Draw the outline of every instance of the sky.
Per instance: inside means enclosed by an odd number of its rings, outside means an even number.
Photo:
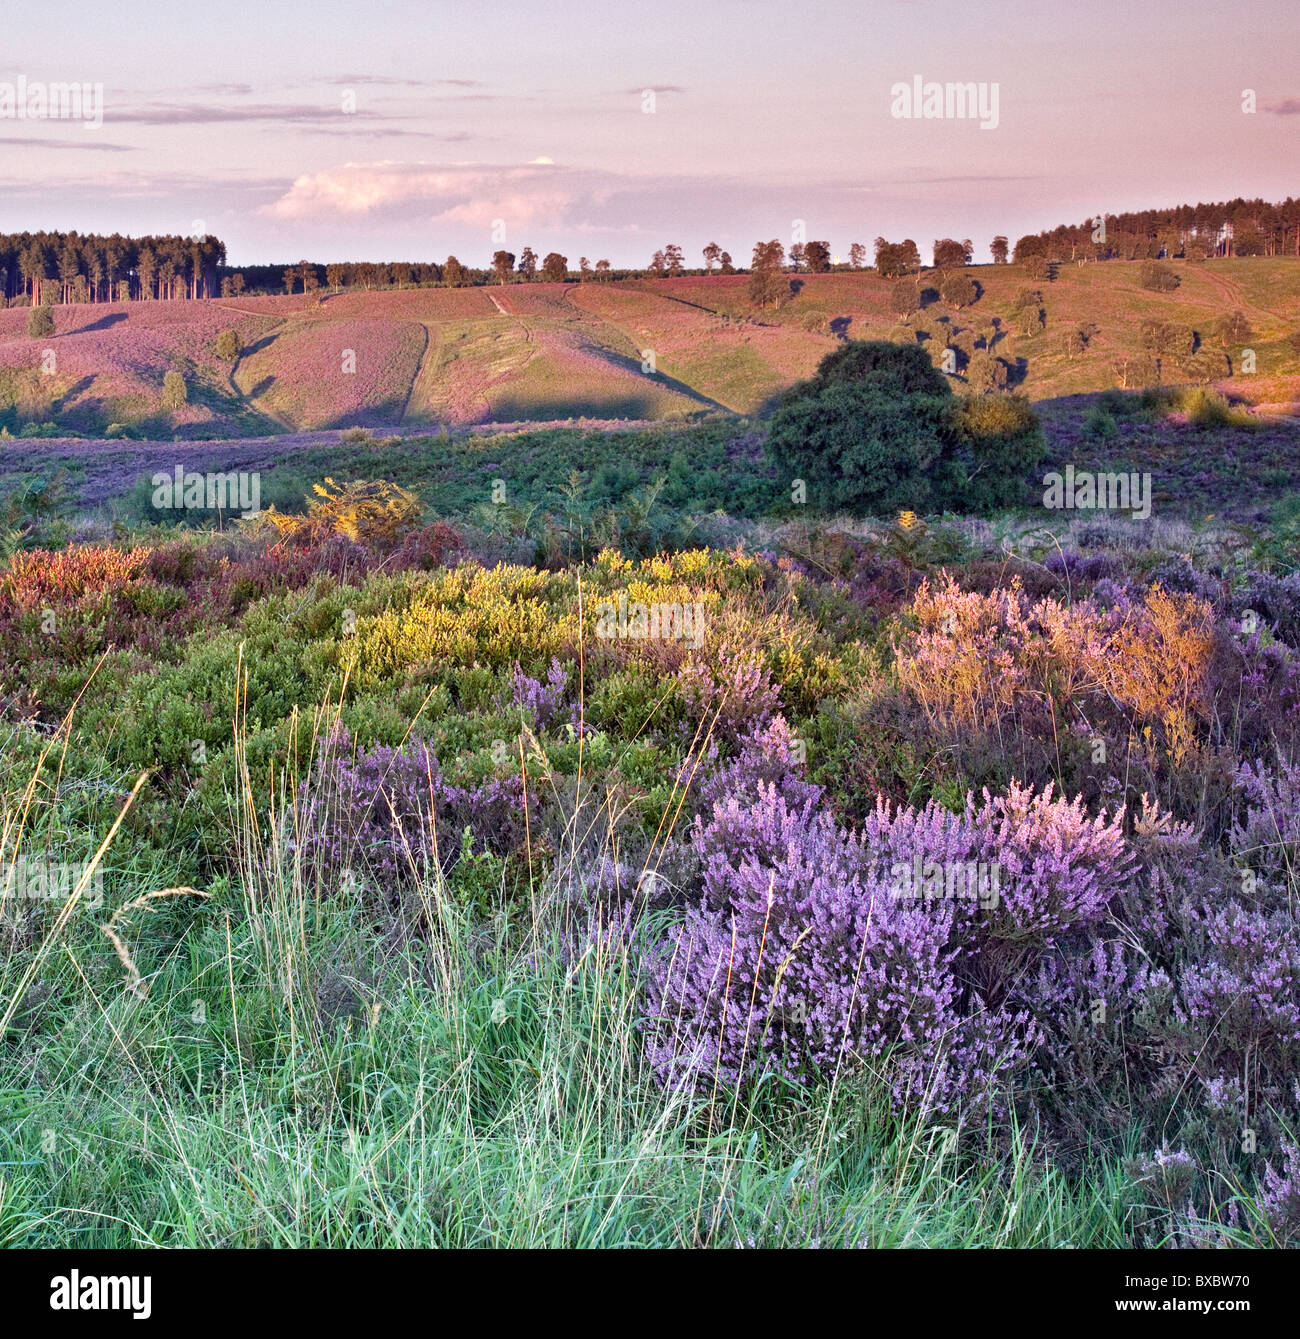
[[[665,243],[681,244],[691,265],[711,240],[746,264],[756,239],[824,238],[839,257],[856,241],[912,236],[926,256],[935,237],[971,238],[983,260],[990,240],[1119,211],[1238,196],[1280,199],[1300,193],[1300,0],[1254,0],[1243,6],[1192,0],[1099,0],[1073,5],[1026,0],[842,0],[800,5],[770,0],[499,2],[488,0],[235,0],[203,5],[165,0],[76,1],[10,13],[0,63],[0,232],[30,229],[219,234],[234,265],[312,260],[443,260],[448,253],[481,267],[499,247],[641,266]],[[103,86],[102,124],[5,116],[4,89],[70,82]],[[898,89],[920,81],[996,86],[997,117],[903,117]]]

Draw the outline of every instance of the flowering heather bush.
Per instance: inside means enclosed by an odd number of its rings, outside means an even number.
[[[320,886],[332,887],[347,870],[369,877],[388,895],[415,886],[435,868],[446,869],[459,852],[463,829],[472,829],[476,846],[504,855],[521,843],[524,829],[524,790],[519,776],[486,780],[474,788],[447,783],[436,758],[425,744],[415,741],[399,749],[378,745],[366,751],[355,751],[349,731],[340,728],[324,743],[303,798],[300,843],[304,872]]]
[[[522,708],[533,721],[535,728],[544,731],[549,729],[557,722],[568,686],[569,676],[557,658],[553,657],[545,683],[524,673],[517,661],[511,674],[510,687],[512,705]]]
[[[87,546],[54,552],[39,550],[13,553],[7,570],[0,573],[0,607],[31,610],[43,602],[69,602],[87,593],[119,590],[143,572],[151,552],[148,548],[119,549]]]
[[[1300,572],[1295,572],[1279,577],[1272,574],[1255,571],[1247,574],[1243,587],[1233,595],[1230,606],[1232,614],[1240,620],[1250,611],[1274,629],[1276,635],[1293,647],[1300,646]]]
[[[719,765],[716,745],[710,745],[711,757],[698,784],[698,805],[703,814],[710,815],[716,805],[735,799],[743,803],[758,803],[762,786],[773,786],[791,809],[800,810],[809,803],[818,804],[824,789],[802,779],[803,765],[797,742],[784,717],[777,714],[762,728],[741,739],[739,753],[733,758]],[[683,769],[682,781],[686,781],[695,770],[692,762]]]
[[[1198,952],[1179,977],[1174,1016],[1206,1041],[1207,1047],[1197,1060],[1212,1077],[1243,1073],[1253,1064],[1267,1079],[1300,1073],[1300,935],[1293,917],[1285,911],[1267,915],[1231,902],[1219,909],[1204,909],[1200,915]]]
[[[860,833],[845,831],[810,798],[795,807],[771,785],[759,782],[756,803],[733,798],[695,821],[694,846],[704,868],[700,901],[650,961],[648,1034],[652,1061],[663,1080],[707,1086],[719,1079],[731,1085],[767,1068],[800,1082],[848,1067],[886,1065],[895,1099],[950,1113],[1005,1101],[1013,1077],[1028,1070],[1046,1039],[1028,986],[1041,959],[1060,942],[1098,920],[1130,877],[1132,861],[1116,819],[1088,820],[1078,805],[1019,790],[953,814],[932,803],[923,810],[879,808]],[[1004,864],[1000,895],[987,909],[966,898],[897,897],[899,867],[910,871],[917,859],[949,867],[983,861]]]
[[[734,743],[749,732],[761,729],[770,720],[780,701],[780,687],[772,682],[771,675],[756,656],[724,649],[715,665],[692,659],[681,667],[678,677],[690,721],[713,731],[714,737]]]
[[[1300,856],[1300,767],[1282,761],[1275,772],[1258,762],[1242,764],[1235,777],[1246,804],[1244,815],[1233,827],[1231,834],[1231,852],[1243,866],[1268,878],[1281,879],[1284,884],[1294,876]]]
[[[1148,585],[1157,585],[1169,592],[1189,595],[1211,606],[1216,606],[1222,602],[1225,591],[1224,581],[1196,568],[1182,555],[1164,559],[1152,569],[1147,578]]]
[[[1289,1140],[1283,1142],[1281,1149],[1282,1161],[1281,1169],[1277,1171],[1271,1161],[1266,1165],[1263,1188],[1259,1196],[1259,1203],[1264,1212],[1270,1229],[1282,1245],[1293,1244],[1300,1236],[1300,1146]]]
[[[462,557],[466,549],[465,540],[458,530],[445,522],[435,522],[408,535],[387,565],[389,570],[434,570]]]
[[[1151,727],[1176,762],[1192,747],[1209,703],[1209,664],[1214,642],[1210,608],[1187,595],[1171,595],[1153,586],[1142,604],[1106,609],[1088,599],[1065,605],[1051,598],[1029,603],[1016,583],[987,595],[962,591],[950,575],[939,587],[923,586],[911,608],[918,630],[895,645],[898,682],[918,700],[932,722],[947,727],[971,726],[985,730],[1015,721],[1033,730],[1059,718],[1117,723],[1126,732]]]
[[[1086,554],[1074,549],[1053,550],[1044,558],[1044,566],[1051,572],[1065,578],[1073,587],[1088,586],[1103,579],[1116,579],[1123,575],[1123,564],[1116,556],[1103,552]]]

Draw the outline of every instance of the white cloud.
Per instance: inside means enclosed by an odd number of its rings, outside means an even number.
[[[394,162],[350,163],[299,176],[288,191],[263,211],[279,219],[302,219],[336,214],[367,215],[378,211],[400,212],[413,206],[428,212],[434,220],[489,224],[494,219],[503,217],[518,223],[559,221],[578,200],[591,195],[591,184],[572,174],[547,170],[555,166],[548,158],[521,166],[457,165]]]

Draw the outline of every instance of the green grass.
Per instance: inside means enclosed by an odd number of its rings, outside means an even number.
[[[394,913],[356,899],[327,898],[305,880],[285,838],[293,829],[285,803],[252,828],[253,796],[229,795],[230,876],[216,874],[203,890],[177,886],[178,866],[154,846],[130,870],[135,897],[112,914],[79,901],[8,908],[0,967],[0,1244],[19,1247],[496,1246],[627,1247],[1115,1247],[1128,1245],[1149,1211],[1124,1162],[1142,1141],[1080,1153],[1067,1168],[1019,1127],[992,1137],[976,1124],[961,1134],[891,1109],[887,1086],[867,1071],[801,1090],[768,1083],[746,1094],[673,1090],[654,1081],[641,1054],[635,958],[619,947],[573,950],[564,907],[540,881],[526,906],[507,900],[499,866],[466,853],[446,876],[432,876]],[[9,751],[0,767],[0,849],[50,852],[78,837],[74,801],[55,783],[61,748],[57,735],[38,760]],[[573,871],[593,816],[591,800],[577,802],[556,870]]]
[[[161,911],[138,910],[119,929],[149,988],[144,999],[128,991],[108,941],[81,915],[45,960],[39,1006],[20,1010],[0,1064],[0,1242],[12,1246],[1006,1246],[1121,1246],[1134,1191],[1116,1165],[1102,1162],[1073,1184],[1020,1136],[999,1147],[891,1116],[879,1092],[858,1081],[794,1096],[763,1092],[746,1105],[720,1094],[714,1103],[656,1087],[639,1066],[634,987],[621,953],[564,967],[558,928],[541,910],[516,926],[499,917],[484,928],[459,917],[446,888],[425,888],[434,929],[425,940],[392,947],[347,909],[321,907],[289,879],[170,899]]]

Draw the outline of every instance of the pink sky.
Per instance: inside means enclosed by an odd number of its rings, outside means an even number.
[[[768,0],[541,5],[280,0],[275,6],[237,1],[179,15],[170,0],[123,0],[112,6],[25,8],[9,16],[0,83],[74,81],[104,85],[103,126],[0,118],[0,166],[4,227],[190,233],[197,222],[226,239],[232,263],[318,259],[441,259],[450,252],[481,265],[498,245],[641,265],[665,242],[679,242],[693,264],[711,239],[745,262],[757,238],[793,238],[797,219],[842,256],[851,242],[912,235],[926,252],[934,236],[972,237],[982,259],[989,240],[1106,212],[1241,195],[1276,199],[1300,192],[1300,4],[1266,0],[1242,6],[1166,0],[1064,6],[1020,0],[961,6],[928,0],[793,6]],[[893,85],[922,79],[998,86],[998,127],[967,119],[902,119],[891,114]],[[1243,112],[1243,91],[1254,91],[1256,112]]]

